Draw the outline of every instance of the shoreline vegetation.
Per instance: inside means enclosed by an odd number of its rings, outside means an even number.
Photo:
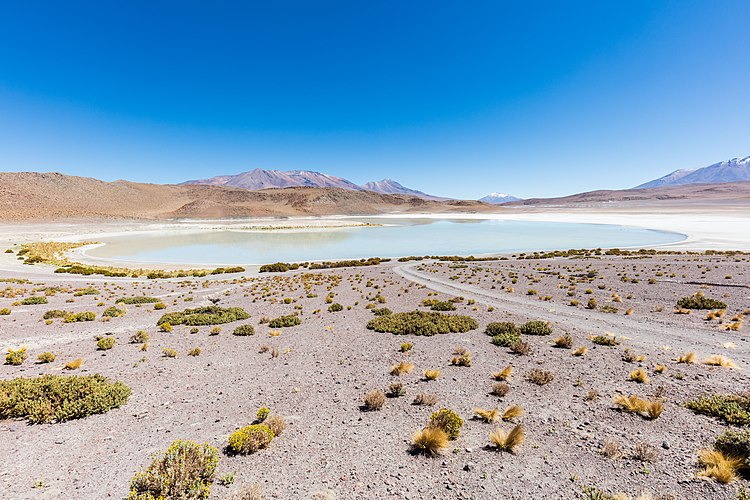
[[[58,266],[54,272],[60,274],[99,275],[114,277],[129,277],[136,278],[144,276],[150,279],[192,277],[203,277],[209,275],[227,274],[244,272],[245,268],[238,266],[207,269],[169,270],[137,269],[121,267],[85,265],[68,259],[63,255],[68,251],[85,246],[99,243],[92,241],[85,241],[81,242],[39,242],[22,244],[17,254],[24,264],[34,265],[39,263]]]

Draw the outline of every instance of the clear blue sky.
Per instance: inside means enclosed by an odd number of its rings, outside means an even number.
[[[526,197],[559,195],[593,189],[630,187],[678,168],[694,168],[750,153],[750,2],[746,0],[608,1],[330,1],[142,2],[4,0],[0,5],[0,171],[53,171],[100,178],[166,183],[261,168],[319,170],[360,183],[390,176],[406,185],[435,194],[473,198],[498,190]]]

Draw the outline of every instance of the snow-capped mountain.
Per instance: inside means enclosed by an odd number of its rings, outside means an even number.
[[[515,201],[519,201],[522,199],[509,194],[503,193],[498,193],[494,192],[478,200],[490,204],[500,204]]]
[[[667,186],[671,186],[693,184],[708,184],[727,183],[745,181],[750,181],[750,156],[742,158],[735,158],[708,166],[700,169],[692,170],[680,169],[665,176],[637,186],[636,189],[653,188]]]
[[[425,199],[438,200],[447,199],[426,194],[420,191],[408,188],[391,179],[385,179],[375,182],[369,182],[361,186],[342,178],[314,171],[295,170],[291,171],[267,170],[257,168],[253,170],[235,175],[223,175],[201,180],[190,180],[181,184],[199,184],[234,187],[252,190],[259,190],[273,188],[299,187],[336,188],[359,191],[365,190],[385,194],[400,194],[420,197]]]

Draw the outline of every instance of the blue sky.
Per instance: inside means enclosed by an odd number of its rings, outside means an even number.
[[[525,197],[562,195],[593,189],[630,187],[678,168],[696,168],[750,152],[750,45],[747,41],[750,1],[577,1],[560,2],[404,1],[142,2],[10,1],[0,3],[0,171],[53,171],[100,178],[166,183],[261,168],[319,170],[360,183],[389,176],[408,186],[439,195],[476,198],[497,190]]]

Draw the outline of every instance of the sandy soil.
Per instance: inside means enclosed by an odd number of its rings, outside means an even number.
[[[212,498],[226,498],[244,484],[258,482],[267,498],[309,498],[322,491],[336,498],[582,498],[583,484],[611,492],[671,494],[676,498],[733,498],[740,483],[727,486],[696,478],[698,449],[709,446],[727,427],[713,418],[695,415],[681,404],[702,393],[732,392],[747,388],[750,357],[747,325],[738,332],[722,331],[716,322],[705,322],[700,312],[682,316],[671,313],[677,298],[700,291],[729,303],[728,317],[750,307],[748,256],[663,256],[640,259],[613,257],[586,259],[514,260],[476,263],[394,262],[368,268],[325,270],[308,277],[295,273],[156,281],[43,274],[45,267],[16,266],[12,255],[0,254],[1,278],[30,278],[31,284],[3,283],[18,296],[0,298],[0,308],[11,307],[10,316],[0,316],[0,344],[5,347],[28,346],[30,359],[21,366],[0,365],[0,379],[62,372],[62,364],[81,356],[87,361],[77,373],[100,373],[129,385],[134,392],[125,406],[107,413],[59,424],[30,425],[20,420],[0,421],[0,456],[14,458],[0,463],[0,490],[9,498],[125,498],[132,473],[148,464],[150,454],[166,448],[175,439],[188,438],[223,447],[230,433],[251,421],[262,404],[287,417],[288,429],[269,448],[251,456],[221,456],[219,474],[236,473],[235,485],[212,487]],[[220,335],[210,335],[208,326],[191,335],[185,326],[163,334],[155,326],[161,312],[149,305],[128,307],[126,316],[90,323],[45,325],[41,315],[48,309],[101,312],[119,297],[142,294],[163,298],[168,312],[210,303],[207,298],[220,298],[220,306],[243,306],[252,316],[250,320],[223,325]],[[364,307],[380,292],[387,299],[384,305],[397,312],[420,309],[423,299],[464,297],[455,313],[471,315],[480,323],[477,331],[428,337],[402,337],[365,329],[373,314]],[[421,428],[434,410],[449,407],[466,419],[460,437],[441,458],[428,458],[409,454],[409,436]],[[527,441],[516,456],[488,450],[488,432],[496,427],[470,418],[475,407],[506,409],[511,403],[523,406]],[[519,357],[491,344],[483,329],[490,321],[526,321],[534,318],[552,321],[552,337],[526,337],[534,353]],[[667,409],[653,422],[617,411],[611,401],[616,394],[650,395],[663,390]],[[399,380],[406,386],[406,396],[389,399],[380,412],[361,411],[364,393]],[[700,360],[713,353],[732,357],[740,369],[676,364],[675,356],[694,350]],[[503,399],[490,395],[491,372],[512,364],[511,391]],[[300,312],[303,325],[282,329],[276,338],[259,319]],[[46,305],[10,306],[13,302],[42,286],[60,287]],[[567,332],[576,345],[590,348],[584,358],[551,346],[551,339]],[[590,283],[580,283],[571,298],[561,277],[595,270],[599,273]],[[573,297],[584,303],[591,297],[619,308],[612,314],[567,305]],[[653,464],[631,458],[634,446],[642,441],[656,448],[659,457]],[[555,380],[542,387],[526,381],[523,376],[536,367],[553,372]],[[622,342],[618,347],[595,346],[588,336],[612,331]],[[621,443],[625,457],[606,459],[599,450],[606,439]],[[472,367],[449,365],[456,346],[472,351]],[[410,404],[418,391],[436,394],[440,400],[435,408]],[[411,375],[389,376],[390,366],[404,359],[416,364]],[[97,352],[94,337],[106,333],[118,338],[113,350]],[[139,328],[152,336],[147,352],[127,340]],[[650,372],[650,384],[628,382],[627,373],[639,366]],[[240,323],[254,324],[256,335],[238,338],[230,333]],[[325,298],[330,290],[346,309],[328,313]],[[648,357],[641,364],[622,361],[624,348]],[[53,351],[58,360],[47,365],[32,362],[40,352]],[[427,383],[421,376],[424,369],[441,369],[442,377]],[[98,295],[75,297],[74,291],[87,285],[99,289]],[[514,294],[501,289],[511,285],[510,271],[517,274]],[[400,343],[414,342],[414,350],[400,354]],[[162,348],[176,349],[176,359],[162,357]],[[278,358],[260,350],[263,345],[278,348]],[[652,372],[656,362],[668,366],[664,375]],[[193,347],[202,347],[200,357],[186,356]],[[584,399],[590,390],[599,391],[596,400]],[[637,283],[622,281],[622,275],[639,278]],[[622,296],[622,302],[612,303],[612,293]],[[539,294],[525,295],[533,287]]]

